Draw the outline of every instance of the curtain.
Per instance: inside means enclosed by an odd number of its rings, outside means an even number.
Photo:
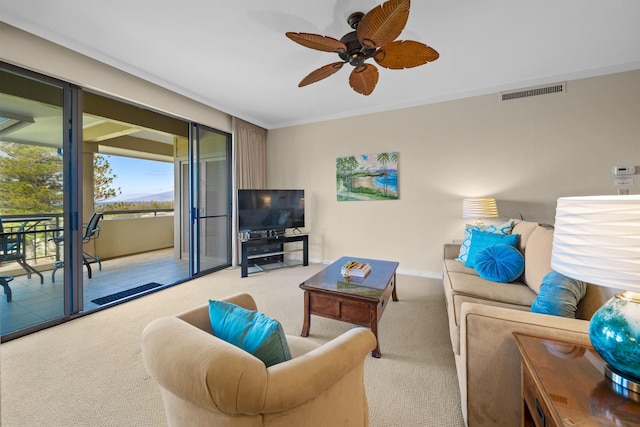
[[[235,152],[236,184],[238,189],[254,189],[265,188],[266,184],[266,148],[267,130],[234,117],[233,122],[233,129]]]
[[[266,188],[266,152],[267,130],[258,126],[234,117],[232,121],[233,147],[234,168],[233,203],[233,219],[232,223],[233,231],[233,235],[236,235],[237,225],[237,189],[253,189]],[[239,261],[239,249],[238,238],[232,239],[232,265],[238,265]]]

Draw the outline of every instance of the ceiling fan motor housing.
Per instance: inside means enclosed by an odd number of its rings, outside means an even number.
[[[340,39],[341,42],[345,44],[347,48],[346,52],[339,53],[340,58],[351,65],[356,67],[362,65],[367,59],[372,57],[376,50],[375,48],[367,48],[361,45],[358,39],[356,30],[347,34]]]

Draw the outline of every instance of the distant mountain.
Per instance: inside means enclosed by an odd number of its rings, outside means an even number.
[[[99,203],[101,204],[105,204],[117,202],[159,202],[174,201],[174,191],[166,191],[168,192],[156,193],[157,194],[138,195],[132,196],[134,195],[127,196],[126,194],[114,199],[112,199],[105,201]]]
[[[170,201],[174,200],[174,191],[168,191],[166,192],[153,194],[135,197],[123,200],[123,201],[128,202],[140,202],[163,201]]]

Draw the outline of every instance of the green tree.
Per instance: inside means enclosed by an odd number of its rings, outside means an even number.
[[[94,202],[104,201],[115,197],[121,193],[121,187],[113,188],[113,181],[118,177],[113,172],[108,161],[107,157],[96,153],[93,158],[94,178]]]
[[[360,166],[358,161],[355,156],[337,158],[337,173],[344,181],[348,190],[352,192],[355,178],[354,179],[355,172]]]
[[[13,214],[47,212],[61,212],[63,207],[63,188],[62,159],[58,154],[56,149],[28,144],[4,142],[0,142],[0,212],[6,214]]]

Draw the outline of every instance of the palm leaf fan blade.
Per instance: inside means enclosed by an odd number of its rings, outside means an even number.
[[[434,49],[420,42],[409,40],[405,41],[396,41],[382,47],[375,52],[374,59],[380,66],[391,69],[400,69],[416,67],[439,59],[439,53]]]
[[[383,46],[393,41],[400,35],[406,24],[409,16],[410,0],[389,0],[368,12],[362,19],[357,28],[357,35],[360,42],[363,46],[372,48]]]
[[[293,41],[303,46],[313,49],[328,52],[342,53],[346,51],[346,45],[340,41],[331,37],[307,33],[286,32],[286,36]]]
[[[350,74],[349,83],[353,90],[361,94],[366,96],[372,93],[377,83],[379,75],[377,68],[371,64],[363,64],[353,69],[352,73]]]
[[[298,86],[301,87],[314,83],[328,77],[332,75],[342,68],[344,62],[337,62],[330,64],[326,65],[315,70],[308,75],[300,82]]]

